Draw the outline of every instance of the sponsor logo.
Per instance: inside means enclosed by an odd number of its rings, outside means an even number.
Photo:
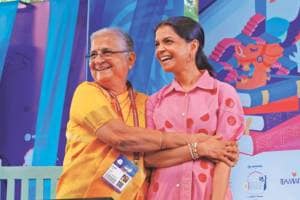
[[[297,173],[296,171],[292,171],[289,177],[281,178],[280,180],[280,184],[283,185],[293,185],[300,184],[300,178]]]
[[[249,194],[250,195],[249,198],[252,198],[263,197],[262,195],[267,188],[267,176],[262,173],[258,171],[254,171],[250,173],[247,178],[247,182],[245,184],[245,189]]]

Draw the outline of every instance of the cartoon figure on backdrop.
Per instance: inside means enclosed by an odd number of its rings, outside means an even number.
[[[213,63],[215,68],[221,68],[216,64],[218,63],[222,65],[226,74],[224,78],[222,73],[217,74],[219,78],[234,85],[239,89],[254,89],[265,85],[272,81],[270,75],[271,74],[281,75],[294,74],[300,71],[297,67],[299,63],[299,52],[297,44],[300,39],[300,28],[299,24],[300,20],[300,8],[297,15],[292,21],[288,21],[287,19],[278,17],[273,17],[267,20],[265,16],[257,13],[251,17],[242,30],[242,35],[247,38],[256,41],[249,44],[245,41],[248,45],[242,45],[243,40],[238,36],[235,38],[224,38],[218,43],[210,55],[210,59],[217,63]],[[234,63],[230,62],[231,55],[235,57],[238,63]],[[232,52],[232,46],[234,50]]]
[[[278,59],[283,55],[283,48],[278,44],[248,44],[247,46],[239,45],[235,45],[235,53],[234,55],[236,58],[240,67],[239,71],[240,76],[239,80],[236,84],[236,88],[241,89],[252,89],[260,87],[265,86],[270,79],[270,73],[272,65],[276,63]]]
[[[156,26],[155,35],[156,56],[164,71],[173,73],[175,77],[172,83],[164,87],[156,93],[149,97],[146,110],[147,114],[147,127],[159,130],[188,132],[191,136],[196,136],[200,131],[209,135],[221,135],[226,140],[236,140],[242,135],[244,128],[243,110],[237,94],[235,90],[231,85],[219,81],[213,77],[214,73],[211,66],[208,62],[206,56],[203,52],[204,42],[204,32],[200,24],[188,17],[179,16],[177,17],[171,17],[163,21]],[[146,166],[154,167],[151,180],[148,196],[149,200],[227,200],[232,199],[232,195],[229,187],[229,181],[230,167],[221,161],[216,163],[211,159],[200,158],[196,149],[202,145],[188,141],[187,146],[156,152],[146,153],[145,160]]]
[[[219,136],[211,136],[201,133],[193,136],[187,133],[179,132],[164,132],[145,128],[145,109],[146,95],[135,91],[127,79],[128,72],[133,67],[135,60],[133,41],[128,34],[117,28],[102,28],[91,35],[91,51],[88,56],[90,69],[93,78],[93,82],[83,82],[77,87],[72,100],[66,136],[67,141],[62,173],[58,181],[56,198],[64,198],[111,197],[115,200],[145,200],[147,185],[146,179],[147,171],[144,166],[144,152],[150,152],[185,146],[188,141],[199,145],[194,148],[194,154],[216,161],[222,162],[232,166],[237,162],[238,152],[236,141],[225,141]]]
[[[243,136],[241,142],[243,145],[240,153],[253,156],[265,152],[296,150],[300,150],[300,129],[298,124],[300,119],[299,110],[299,100],[297,97],[297,91],[299,91],[300,83],[298,79],[291,81],[291,85],[288,87],[284,87],[284,85],[278,85],[278,88],[272,88],[282,94],[288,91],[295,90],[296,99],[293,103],[289,101],[288,105],[294,105],[294,110],[275,112],[273,108],[271,112],[266,108],[272,105],[266,104],[255,107],[254,109],[262,109],[259,113],[252,113],[252,115],[263,118],[264,130],[258,131],[252,130],[249,132],[248,126],[251,122],[247,120],[246,135]],[[258,37],[257,44],[250,44],[246,46],[237,45],[235,49],[235,56],[243,68],[237,73],[241,74],[246,72],[248,63],[245,55],[252,56],[251,60],[259,59],[259,46],[268,45],[264,50],[270,64],[272,69],[277,69],[271,72],[277,75],[282,75],[282,79],[288,77],[287,74],[299,76],[300,69],[299,71],[300,40],[300,28],[299,24],[300,20],[300,8],[296,17],[290,22],[286,19],[277,17],[274,17],[266,21],[266,26],[268,26],[267,33],[283,42],[275,44],[267,44]],[[252,84],[253,87],[247,88],[240,81],[236,88],[245,89],[254,89],[258,87]],[[280,101],[284,101],[289,98],[282,97],[273,103],[277,103],[277,107],[285,107],[280,105]],[[268,83],[261,82],[261,86],[270,85],[268,89],[264,87],[264,89],[269,91],[272,86],[272,82]],[[250,64],[256,71],[255,65]],[[246,80],[247,80],[253,77],[247,77]],[[266,77],[264,72],[264,74],[260,76]],[[273,53],[273,57],[269,55]],[[282,66],[284,62],[286,66]],[[262,112],[264,108],[267,109]]]

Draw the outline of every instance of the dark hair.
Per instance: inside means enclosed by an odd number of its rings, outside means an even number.
[[[209,74],[213,76],[214,76],[214,71],[212,67],[209,63],[207,58],[203,51],[203,49],[205,42],[205,37],[203,29],[199,23],[188,17],[182,16],[174,16],[160,22],[155,28],[155,34],[158,29],[159,28],[163,26],[171,26],[176,33],[177,34],[187,42],[190,42],[195,39],[198,40],[200,45],[197,51],[196,56],[196,64],[198,69],[200,70],[204,69],[208,70]]]

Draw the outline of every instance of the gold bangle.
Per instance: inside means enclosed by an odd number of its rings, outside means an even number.
[[[200,156],[197,150],[198,143],[196,142],[191,143],[189,144],[190,150],[192,157],[193,160],[196,160],[200,158]]]
[[[195,160],[192,148],[191,144],[189,142],[188,146],[190,154],[192,158],[192,160]]]
[[[200,158],[200,156],[197,149],[198,143],[197,142],[193,144],[195,144],[194,151],[194,152],[196,159],[196,160]]]

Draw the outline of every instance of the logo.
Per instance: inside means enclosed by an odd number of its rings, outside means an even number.
[[[248,193],[252,195],[259,195],[263,193],[266,190],[267,186],[267,176],[262,173],[258,171],[252,171],[248,176],[247,181],[245,185],[245,188]]]
[[[280,179],[280,184],[283,185],[293,185],[300,184],[300,178],[297,173],[296,171],[292,171],[289,177],[283,178]]]

